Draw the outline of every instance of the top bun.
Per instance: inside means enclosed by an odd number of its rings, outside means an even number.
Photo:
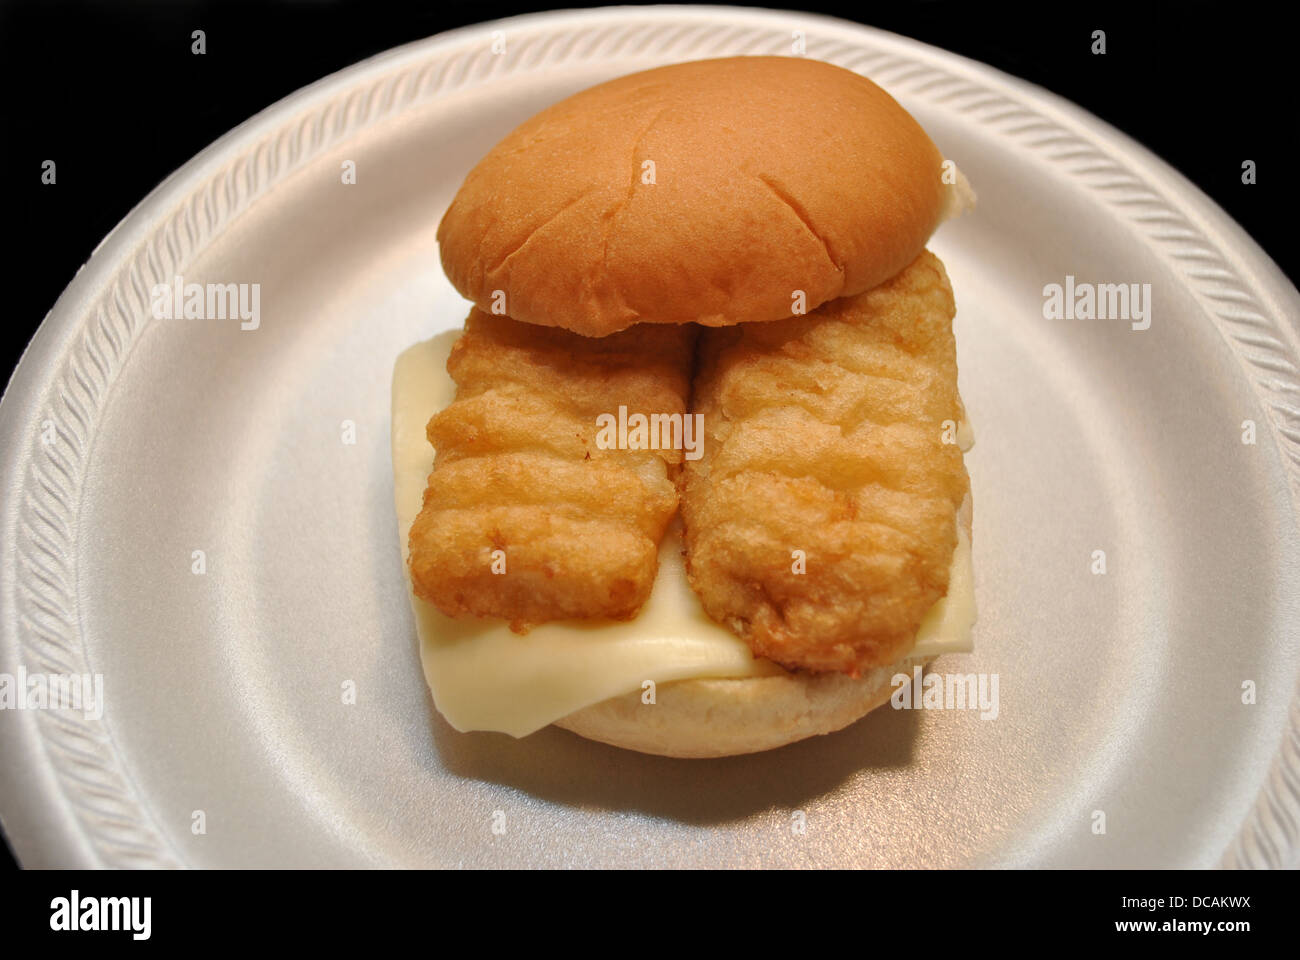
[[[777,57],[735,57],[677,64],[621,77],[575,94],[535,115],[511,132],[470,172],[438,228],[443,268],[459,292],[485,311],[503,312],[517,320],[602,337],[639,322],[720,325],[780,319],[838,297],[863,293],[899,272],[918,256],[944,211],[941,154],[917,122],[889,95],[861,75],[817,60]]]

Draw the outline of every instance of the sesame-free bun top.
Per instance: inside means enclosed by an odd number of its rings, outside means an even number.
[[[853,72],[817,60],[777,57],[735,57],[677,64],[621,77],[577,93],[535,115],[506,136],[470,172],[438,227],[443,268],[458,291],[486,311],[503,312],[515,319],[601,337],[640,322],[722,325],[780,319],[840,296],[862,293],[894,275],[916,258],[940,220],[944,201],[941,154],[917,122],[882,89]]]

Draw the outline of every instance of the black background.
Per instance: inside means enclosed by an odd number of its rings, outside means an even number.
[[[2,185],[7,197],[7,292],[2,343],[9,369],[66,284],[100,241],[151,188],[202,148],[254,113],[308,83],[385,49],[458,26],[546,8],[488,1],[408,4],[347,0],[299,0],[259,3],[182,2],[23,2],[0,6],[0,67],[6,92]],[[1095,3],[988,6],[943,0],[800,7],[878,26],[979,60],[1058,92],[1113,124],[1161,155],[1227,210],[1295,280],[1299,264],[1289,221],[1296,208],[1291,163],[1296,154],[1296,55],[1284,5]],[[1241,184],[1241,163],[1248,158],[1258,163],[1258,185]],[[1106,30],[1108,54],[1090,54],[1091,32]],[[40,183],[42,160],[57,162],[57,185]],[[190,54],[193,29],[206,31],[207,55]],[[564,1],[563,8],[594,5]]]

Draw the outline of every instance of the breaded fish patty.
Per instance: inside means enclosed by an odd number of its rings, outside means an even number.
[[[733,629],[757,654],[789,667],[857,674],[905,656],[928,609],[945,594],[957,539],[956,514],[970,486],[954,430],[965,414],[957,389],[952,290],[941,262],[927,250],[895,278],[864,294],[833,300],[809,314],[774,323],[753,323],[701,333],[692,409],[704,415],[704,456],[686,463],[680,477],[688,577],[709,616]]]
[[[641,607],[656,580],[658,544],[677,508],[675,473],[682,458],[682,450],[601,449],[596,440],[598,416],[617,412],[621,404],[641,413],[685,414],[695,332],[687,327],[645,326],[598,339],[494,316],[475,309],[448,360],[447,370],[457,385],[456,401],[430,419],[426,432],[437,453],[420,512],[409,533],[409,561],[415,593],[449,616],[502,617],[518,632],[536,623],[565,618],[629,618]]]

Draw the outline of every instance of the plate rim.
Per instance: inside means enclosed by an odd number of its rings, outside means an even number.
[[[1266,411],[1294,508],[1300,501],[1300,325],[1300,294],[1260,246],[1196,186],[1142,145],[1070,101],[990,66],[887,31],[818,14],[720,6],[660,6],[538,12],[470,25],[396,47],[326,76],[272,104],[223,135],[161,182],[103,239],[46,316],[11,375],[0,405],[0,443],[13,454],[0,464],[4,533],[0,570],[0,653],[13,662],[74,665],[58,672],[87,673],[76,600],[75,538],[81,480],[97,419],[140,333],[150,324],[147,292],[154,278],[171,276],[275,183],[392,113],[448,93],[543,69],[558,55],[566,62],[649,58],[665,61],[696,59],[700,45],[726,46],[727,53],[782,53],[793,28],[816,24],[819,34],[808,37],[808,55],[865,73],[895,95],[928,96],[1014,137],[1105,198],[1169,264],[1216,324]],[[184,866],[123,767],[107,723],[31,710],[0,724],[0,745],[13,774],[0,783],[0,813],[11,845],[24,866]],[[1285,730],[1256,802],[1220,861],[1227,867],[1287,867],[1300,860],[1300,684],[1293,692]],[[511,58],[492,56],[488,42],[494,29],[506,31]],[[53,422],[60,442],[42,456],[39,425]]]

